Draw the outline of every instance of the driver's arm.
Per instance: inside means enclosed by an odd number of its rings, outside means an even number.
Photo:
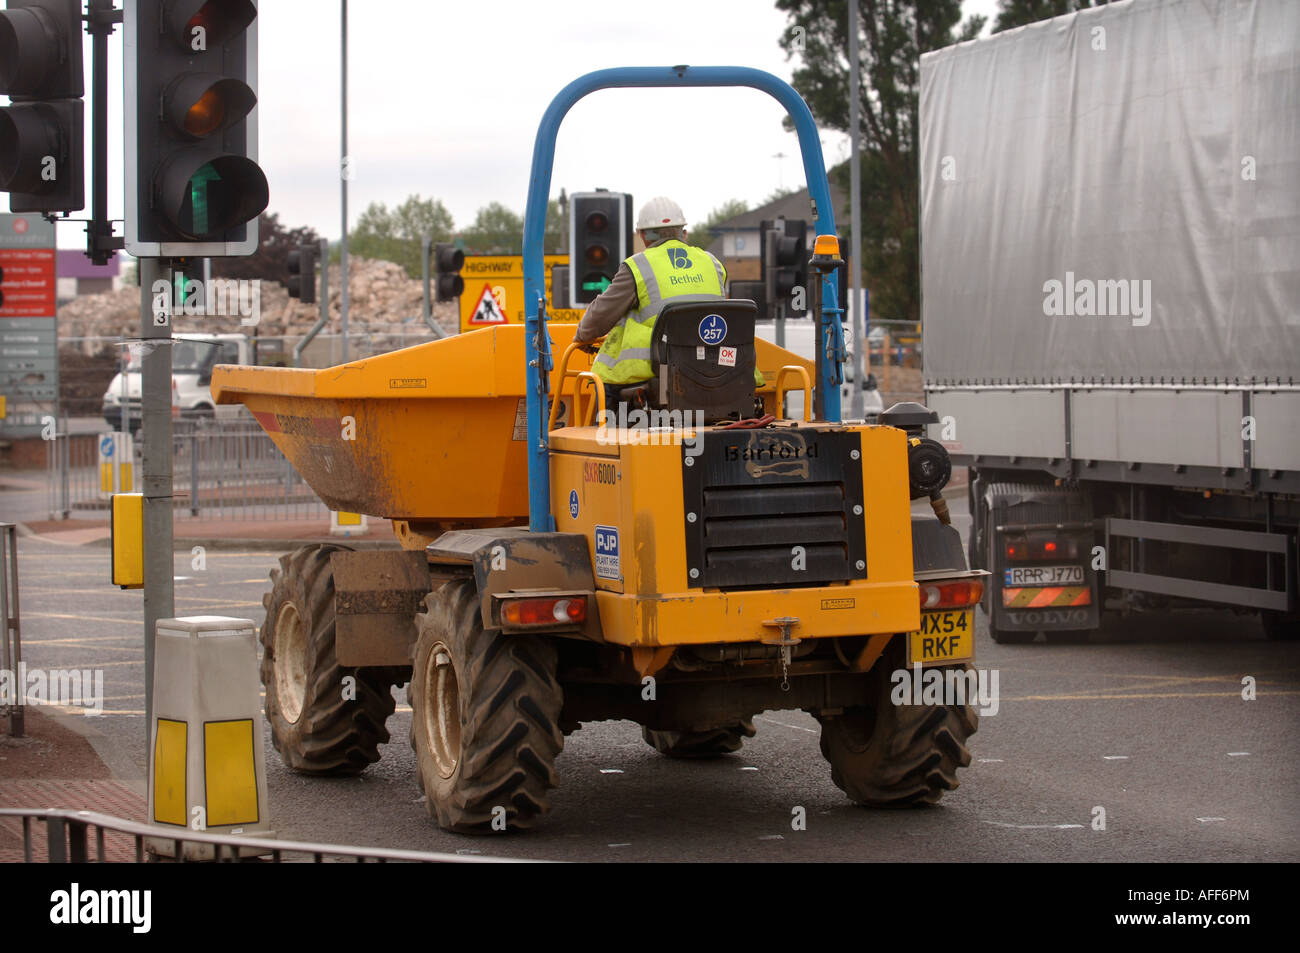
[[[580,343],[594,340],[604,336],[621,320],[628,311],[636,307],[637,297],[635,279],[629,266],[624,262],[620,266],[612,282],[586,309],[574,335],[574,341]]]

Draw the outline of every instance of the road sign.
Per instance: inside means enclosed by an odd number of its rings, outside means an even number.
[[[0,394],[7,398],[7,416],[0,424],[0,435],[6,438],[32,437],[42,432],[41,417],[56,413],[58,396],[55,227],[37,214],[5,214],[0,214]]]
[[[522,256],[465,256],[461,272],[467,293],[460,297],[460,331],[467,331],[504,323],[523,323],[525,318]],[[565,309],[553,310],[548,307],[548,320],[575,323],[581,318],[582,310]],[[551,289],[552,268],[568,264],[567,256],[545,256],[546,288]],[[485,285],[489,301],[487,311],[483,309]],[[551,294],[547,302],[554,300]]]

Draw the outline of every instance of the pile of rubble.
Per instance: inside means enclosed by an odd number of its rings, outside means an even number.
[[[422,320],[422,282],[408,278],[401,266],[387,261],[353,258],[349,259],[349,335],[364,335],[373,342],[386,341],[414,344],[434,337]],[[255,306],[252,286],[245,285],[242,300],[236,302],[232,296],[224,314],[177,314],[173,323],[175,332],[252,333],[251,318],[257,314],[256,334],[299,338],[308,332],[319,316],[319,303],[305,304],[290,297],[281,283],[262,281],[258,287]],[[58,310],[59,338],[92,339],[76,342],[77,348],[88,355],[97,352],[104,344],[94,338],[138,337],[141,332],[140,295],[138,287],[124,287],[116,291],[79,297]],[[332,286],[329,297],[329,320],[321,334],[340,333],[341,290],[338,286],[338,264],[331,267]],[[445,332],[454,333],[459,323],[455,302],[433,303],[434,318]]]

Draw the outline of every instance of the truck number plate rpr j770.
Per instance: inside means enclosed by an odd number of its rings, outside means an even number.
[[[1080,584],[1084,583],[1084,568],[1078,565],[1018,567],[1004,569],[1004,584],[1008,586],[1034,586]]]

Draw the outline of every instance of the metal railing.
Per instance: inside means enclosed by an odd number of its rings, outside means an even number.
[[[173,495],[175,509],[190,516],[231,520],[276,520],[327,519],[329,512],[268,436],[243,410],[235,419],[173,420]],[[110,507],[110,496],[103,491],[99,455],[99,434],[71,434],[69,421],[65,418],[46,447],[49,514],[52,520],[105,515]],[[131,484],[120,488],[119,492],[136,492],[140,487],[142,441],[135,440]]]
[[[135,863],[155,859],[146,841],[160,841],[172,845],[175,862],[185,862],[184,844],[199,844],[212,846],[216,862],[237,862],[256,852],[274,863],[291,862],[296,858],[320,864],[328,858],[354,862],[463,863],[526,863],[532,861],[493,857],[352,846],[213,834],[139,823],[89,811],[60,809],[0,809],[0,818],[20,818],[24,862],[77,863],[108,863],[113,852],[106,844],[106,831],[130,838]],[[44,855],[38,856],[33,830],[33,820],[45,823]]]
[[[0,523],[0,672],[13,673],[14,697],[12,704],[6,704],[4,698],[0,696],[0,712],[7,712],[10,719],[10,735],[16,739],[24,736],[24,691],[17,678],[22,657],[16,537],[16,525],[12,523]]]

